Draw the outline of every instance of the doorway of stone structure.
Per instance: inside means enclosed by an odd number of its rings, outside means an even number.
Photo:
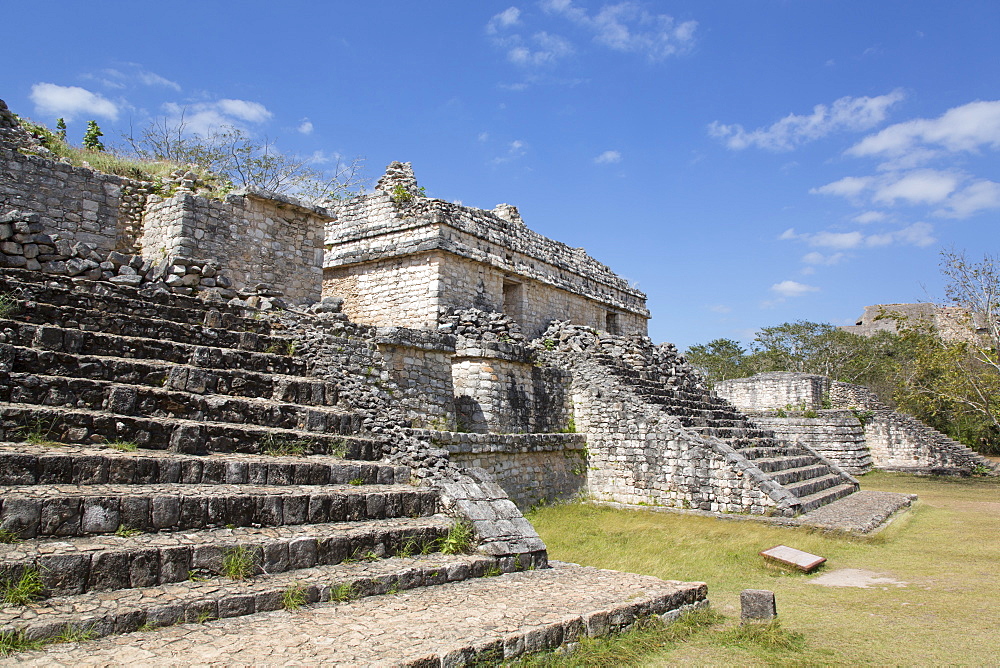
[[[510,317],[515,320],[518,324],[523,326],[523,312],[524,292],[522,283],[517,282],[505,279],[502,286],[503,294],[503,312]]]
[[[620,333],[619,328],[618,314],[610,311],[606,313],[605,330],[610,334],[616,335]]]

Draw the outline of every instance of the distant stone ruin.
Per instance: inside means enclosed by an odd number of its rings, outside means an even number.
[[[969,448],[951,439],[910,416],[893,410],[879,400],[875,393],[865,387],[832,380],[824,376],[790,372],[769,372],[742,379],[727,380],[716,384],[715,393],[749,414],[751,420],[790,441],[809,444],[819,452],[853,474],[862,474],[874,468],[906,472],[967,475],[974,472],[997,472],[996,465]]]
[[[982,325],[966,310],[958,306],[943,306],[931,303],[895,303],[866,306],[864,312],[854,325],[840,326],[842,330],[862,336],[870,336],[882,331],[896,333],[904,326],[927,325],[937,331],[944,340],[969,340]]]

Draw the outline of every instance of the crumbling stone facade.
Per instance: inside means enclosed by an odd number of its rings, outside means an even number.
[[[517,321],[527,336],[538,336],[552,320],[569,318],[581,324],[620,333],[645,334],[649,313],[645,306],[645,295],[581,250],[550,240],[526,227],[514,206],[502,204],[490,212],[423,197],[408,163],[392,163],[372,194],[356,198],[331,208],[337,218],[327,226],[324,293],[344,297],[344,312],[357,321],[375,325],[433,328],[450,308],[473,308],[506,314]]]

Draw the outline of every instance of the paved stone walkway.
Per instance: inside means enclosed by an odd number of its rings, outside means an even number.
[[[572,642],[584,635],[601,635],[609,629],[626,627],[637,615],[693,609],[707,604],[707,587],[702,583],[685,583],[556,562],[553,568],[469,580],[340,603],[319,604],[291,612],[279,611],[110,637],[89,642],[51,645],[42,650],[14,655],[0,661],[0,665],[42,667],[120,666],[370,666],[374,665],[451,666],[475,659],[511,657]]]
[[[860,491],[796,518],[800,524],[830,530],[835,530],[856,533],[869,534],[883,528],[894,514],[910,506],[917,499],[916,495],[866,490]]]

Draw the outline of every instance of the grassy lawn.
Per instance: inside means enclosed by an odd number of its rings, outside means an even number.
[[[828,535],[809,530],[646,511],[624,511],[579,504],[543,508],[531,516],[553,559],[674,579],[708,582],[711,604],[718,615],[669,638],[661,631],[625,641],[617,665],[736,664],[744,665],[840,663],[913,665],[942,664],[988,665],[1000,663],[1000,481],[993,479],[956,479],[877,473],[862,477],[862,488],[919,494],[919,502],[875,537],[859,538]],[[738,634],[739,592],[746,588],[768,589],[776,592],[781,630],[771,638],[746,638]],[[790,573],[766,566],[757,553],[780,543],[826,557],[828,562],[813,575]],[[816,576],[843,568],[865,569],[906,584],[866,587],[821,587],[810,583]],[[612,647],[592,665],[607,665],[616,648]]]

